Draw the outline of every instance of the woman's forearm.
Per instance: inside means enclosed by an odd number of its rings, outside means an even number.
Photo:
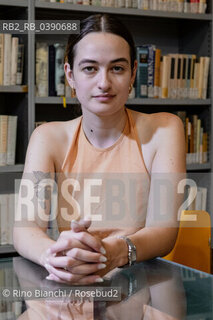
[[[55,241],[49,238],[46,233],[35,224],[29,226],[19,227],[20,226],[14,227],[13,235],[14,245],[14,246],[17,252],[24,257],[40,265],[44,266],[45,262],[46,255],[46,251],[49,247],[55,243]]]
[[[146,227],[142,229],[131,235],[128,235],[128,237],[136,247],[137,255],[137,262],[148,260],[154,258],[158,256],[164,256],[170,252],[174,246],[178,230],[177,228],[150,227]],[[109,271],[116,267],[122,266],[128,263],[128,247],[126,241],[122,239],[113,237],[108,237],[103,239],[103,243],[106,249],[107,253],[108,262],[107,271]],[[104,269],[101,273],[107,272]]]
[[[148,260],[154,258],[158,256],[164,256],[168,254],[172,249],[175,243],[177,235],[178,228],[174,227],[146,227],[129,236],[131,240],[136,247],[137,253],[137,261],[141,261]]]

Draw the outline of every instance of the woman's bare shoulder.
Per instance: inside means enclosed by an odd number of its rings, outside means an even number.
[[[171,113],[167,112],[147,113],[138,112],[133,110],[131,110],[131,112],[136,123],[137,124],[142,124],[146,126],[146,125],[152,128],[154,128],[164,126],[170,126],[172,123],[177,122],[181,123],[181,119],[177,116]]]
[[[34,167],[39,168],[46,168],[43,170],[47,170],[50,166],[51,160],[54,165],[56,170],[58,169],[63,161],[67,148],[74,133],[75,129],[80,121],[80,118],[75,118],[77,119],[66,121],[60,121],[48,122],[41,125],[36,128],[32,133],[28,147],[27,155],[25,163],[34,163]],[[47,164],[44,166],[44,153]],[[42,162],[40,165],[39,162],[42,154]]]
[[[80,117],[79,117],[72,120],[64,121],[54,121],[45,123],[36,128],[33,134],[36,135],[40,135],[45,139],[47,143],[52,143],[54,140],[55,144],[63,142],[64,143],[69,140],[73,133],[80,120]]]
[[[142,141],[149,141],[168,133],[168,131],[181,130],[183,129],[183,124],[181,119],[177,116],[171,113],[166,112],[150,113],[152,114],[143,113],[135,111],[131,111],[134,120],[139,133],[143,139]]]

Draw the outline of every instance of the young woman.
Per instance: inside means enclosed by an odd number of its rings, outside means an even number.
[[[58,192],[58,206],[57,221],[60,234],[56,242],[46,235],[47,224],[39,213],[45,208],[45,213],[49,215],[48,198],[45,198],[45,205],[37,205],[35,221],[28,222],[26,217],[22,219],[28,227],[21,227],[17,225],[14,229],[14,244],[17,251],[25,257],[45,267],[49,273],[48,280],[76,284],[86,284],[103,281],[102,276],[117,267],[165,255],[171,250],[175,242],[178,228],[178,220],[177,213],[181,203],[181,195],[177,193],[177,187],[185,171],[185,149],[184,130],[181,120],[174,115],[168,113],[146,114],[128,110],[125,105],[134,83],[137,69],[137,63],[134,42],[129,32],[123,24],[112,16],[104,14],[96,14],[82,21],[79,35],[71,35],[68,41],[66,55],[65,71],[68,83],[75,92],[82,108],[82,117],[64,122],[51,122],[38,127],[32,134],[28,148],[25,165],[24,176],[31,174],[36,192],[36,201],[40,204],[38,184],[44,178],[57,176]],[[167,193],[160,192],[158,186],[166,181]],[[96,198],[93,187],[101,191]],[[161,206],[168,209],[166,215]],[[70,194],[75,195],[71,199]],[[95,204],[95,210],[91,209]],[[89,220],[85,217],[89,215]]]

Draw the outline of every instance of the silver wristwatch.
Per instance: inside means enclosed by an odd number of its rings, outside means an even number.
[[[129,266],[133,265],[136,261],[137,256],[136,253],[136,247],[128,237],[124,236],[118,236],[118,238],[125,240],[127,244],[128,248],[128,264]]]

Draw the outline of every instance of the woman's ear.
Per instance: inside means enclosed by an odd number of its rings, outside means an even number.
[[[68,83],[71,88],[75,88],[74,81],[75,83],[73,76],[73,72],[70,68],[70,65],[67,61],[64,65],[64,70],[67,80]]]

